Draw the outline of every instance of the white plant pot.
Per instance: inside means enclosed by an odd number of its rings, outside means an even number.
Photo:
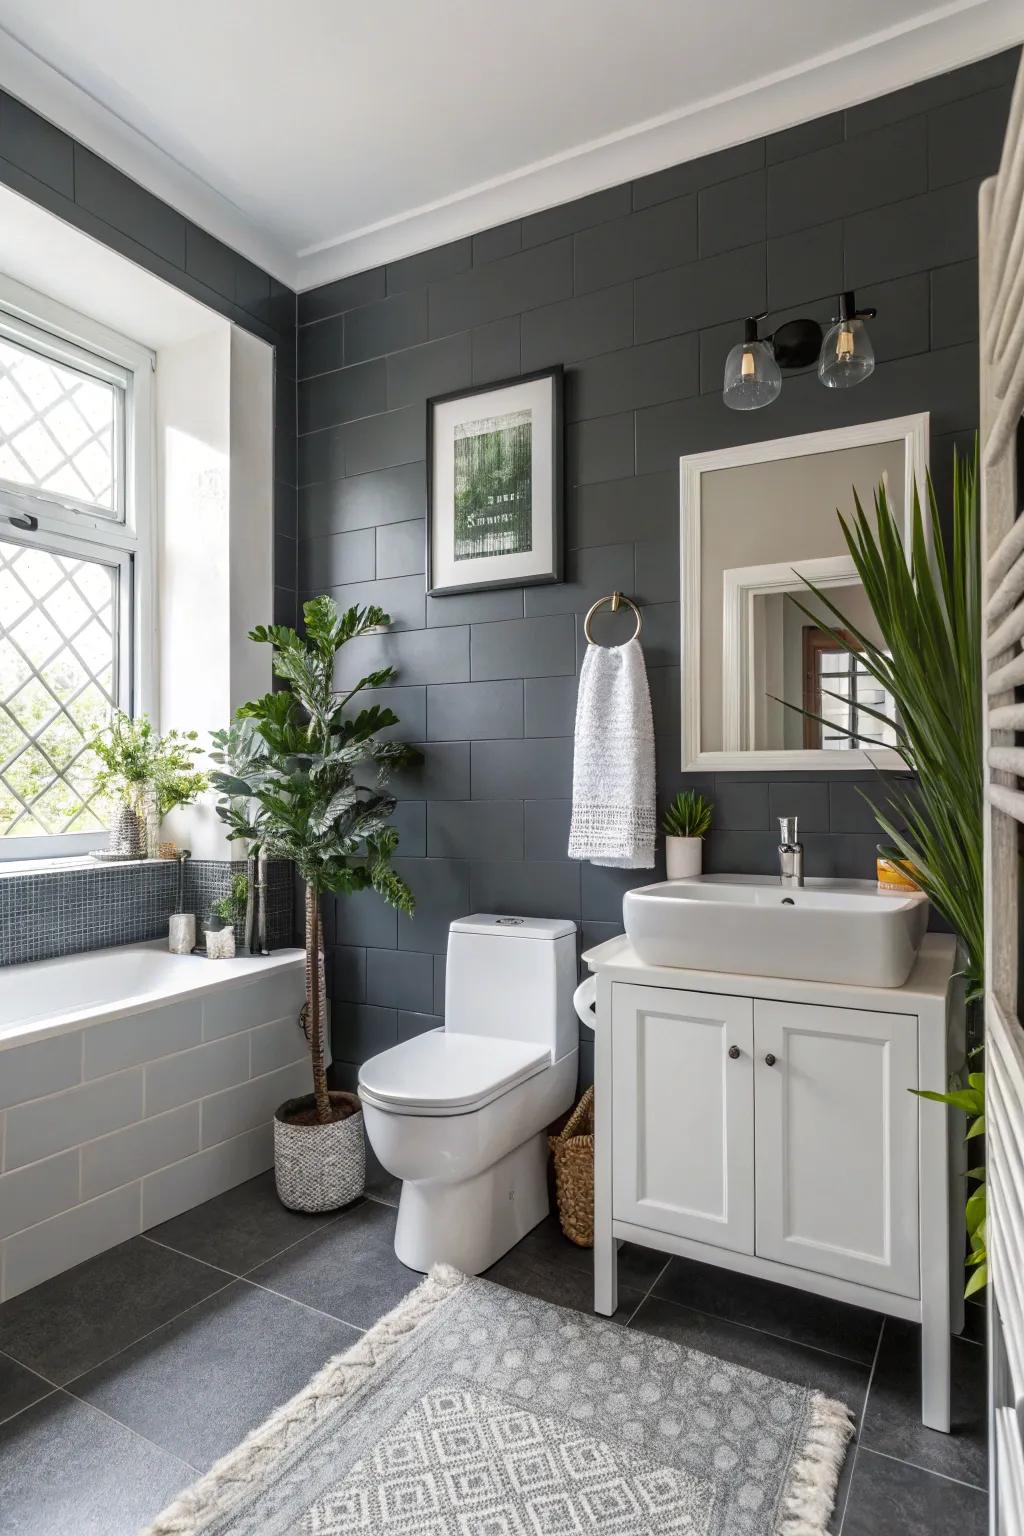
[[[686,878],[700,875],[702,871],[702,839],[698,837],[683,837],[666,835],[666,873],[669,880]]]

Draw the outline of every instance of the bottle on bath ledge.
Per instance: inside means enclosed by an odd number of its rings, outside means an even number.
[[[662,819],[662,829],[665,834],[666,862],[666,875],[669,880],[698,876],[702,873],[702,859],[703,839],[711,826],[713,805],[695,790],[680,791],[667,808]]]

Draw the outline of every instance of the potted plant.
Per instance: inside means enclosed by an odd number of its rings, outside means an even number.
[[[229,893],[212,904],[210,921],[204,931],[208,958],[234,958],[236,951],[236,924],[245,912],[248,893],[248,880],[244,872],[233,875]]]
[[[887,806],[865,796],[896,857],[913,871],[913,878],[961,940],[972,1057],[981,1054],[981,1000],[984,990],[983,780],[981,667],[983,638],[977,448],[969,461],[954,455],[951,541],[948,550],[939,536],[930,544],[916,486],[910,549],[905,549],[884,481],[875,492],[875,518],[869,519],[854,492],[855,514],[849,522],[840,515],[843,534],[882,637],[878,643],[859,631],[828,594],[804,582],[834,621],[821,627],[846,651],[852,652],[895,704],[893,715],[863,704],[859,708],[895,733],[895,750],[917,779],[913,794],[890,794]],[[987,1284],[985,1168],[980,1164],[967,1172],[975,1186],[966,1202],[966,1225],[970,1243],[968,1296]],[[967,1114],[969,1141],[984,1133],[985,1073],[973,1070],[953,1091],[923,1090],[919,1096],[948,1104]],[[938,533],[940,523],[930,475],[926,487],[930,526]],[[817,625],[822,621],[799,602],[803,613]]]
[[[323,595],[304,604],[304,636],[284,625],[260,626],[250,632],[251,640],[272,645],[274,674],[288,687],[242,706],[229,729],[215,734],[213,785],[223,796],[217,810],[232,834],[266,856],[292,860],[305,888],[306,991],[305,1023],[311,1049],[312,1093],[282,1104],[275,1114],[275,1173],[279,1197],[288,1208],[324,1212],[348,1203],[363,1192],[365,1174],[362,1114],[357,1095],[328,1089],[324,1055],[326,999],[320,906],[322,894],[374,889],[397,910],[413,912],[413,894],[391,866],[399,835],[388,823],[397,802],[384,788],[389,770],[421,759],[415,747],[378,740],[380,731],[398,722],[394,712],[376,705],[351,713],[352,702],[365,687],[380,687],[395,676],[393,667],[379,669],[339,695],[332,687],[337,655],[346,642],[391,623],[380,607],[352,608],[341,614],[333,600]],[[358,782],[365,773],[373,782]]]
[[[678,793],[666,809],[662,821],[662,829],[665,835],[666,859],[666,871],[668,879],[679,879],[699,875],[702,870],[702,840],[710,828],[712,817],[712,805],[698,791],[686,790]]]
[[[110,794],[119,802],[110,834],[108,856],[116,858],[144,858],[155,851],[151,846],[161,819],[175,806],[191,804],[207,787],[207,775],[196,769],[195,760],[199,755],[198,733],[173,730],[160,737],[146,714],[133,717],[121,710],[115,711],[108,726],[93,739],[89,746],[103,764],[95,782],[99,794]]]

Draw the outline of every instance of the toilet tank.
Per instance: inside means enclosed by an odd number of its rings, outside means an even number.
[[[571,920],[529,918],[495,914],[475,914],[451,922],[447,952],[445,1024],[446,1031],[535,1042],[551,1049],[554,1061],[578,1047],[578,1027],[571,999],[577,981],[576,926]]]

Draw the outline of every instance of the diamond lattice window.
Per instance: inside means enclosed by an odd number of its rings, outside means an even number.
[[[119,450],[123,429],[124,389],[0,336],[0,481],[114,514],[118,509]]]
[[[110,718],[118,688],[118,565],[0,539],[0,836],[35,836],[94,831],[106,825],[107,807],[95,796],[94,779],[97,765],[87,743]]]

